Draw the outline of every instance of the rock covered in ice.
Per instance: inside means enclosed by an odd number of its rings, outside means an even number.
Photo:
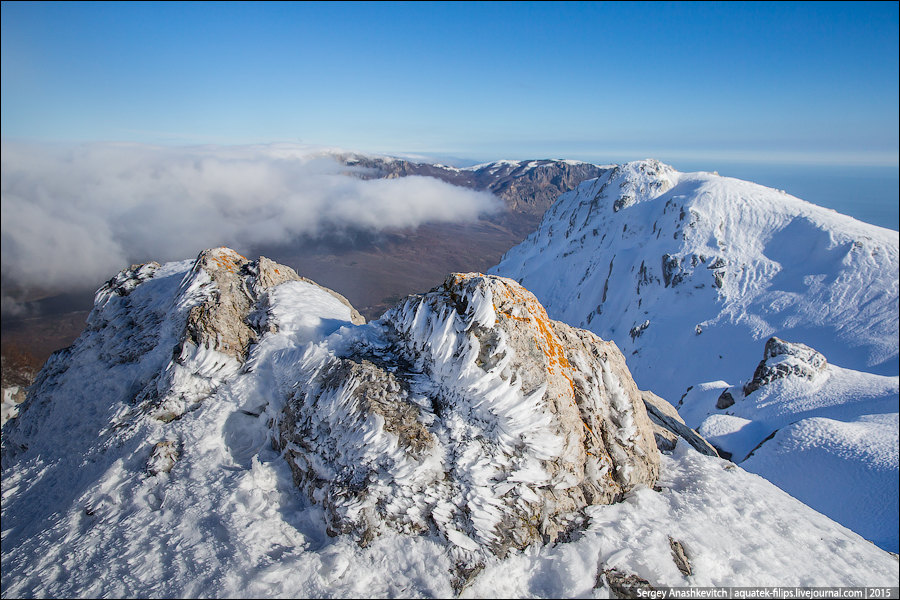
[[[488,549],[499,556],[538,540],[552,540],[578,522],[584,506],[611,503],[639,484],[652,485],[658,477],[659,456],[643,401],[616,346],[590,333],[551,320],[532,294],[510,279],[476,274],[451,274],[439,288],[406,299],[352,339],[346,338],[334,355],[307,354],[306,373],[278,419],[275,443],[288,459],[296,484],[325,509],[330,533],[355,533],[364,544],[389,527],[407,533],[434,532],[466,551]]]
[[[87,436],[96,436],[98,432],[78,417],[80,413],[60,408],[57,397],[66,396],[70,405],[85,408],[102,420],[101,430],[124,435],[145,418],[166,423],[181,418],[241,370],[253,344],[276,328],[269,315],[269,292],[282,283],[299,280],[325,291],[349,308],[349,302],[340,295],[301,277],[290,268],[262,257],[254,262],[223,246],[201,252],[196,260],[161,265],[153,261],[123,269],[99,289],[84,332],[70,348],[53,353],[34,383],[21,422],[4,434],[4,464],[33,443],[28,441],[53,424],[63,436],[85,428]],[[355,323],[365,322],[351,307],[351,320]],[[82,379],[85,373],[103,373]]]

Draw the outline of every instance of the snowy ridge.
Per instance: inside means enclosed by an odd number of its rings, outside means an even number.
[[[513,282],[494,277],[455,275],[442,287],[399,303],[383,321],[361,326],[346,300],[267,261],[249,261],[226,249],[216,249],[193,261],[128,268],[101,290],[88,327],[74,346],[53,356],[20,414],[2,428],[2,597],[206,597],[589,596],[606,597],[610,590],[597,587],[598,571],[614,568],[665,585],[897,585],[897,562],[890,555],[741,468],[698,453],[680,440],[671,455],[658,456],[638,392],[616,347],[587,333],[550,320],[535,299]],[[510,533],[508,517],[542,502],[548,527],[524,549],[506,539],[506,555],[483,551],[483,544]],[[388,525],[369,538],[339,531],[355,519]],[[673,562],[669,538],[681,540],[694,569],[686,576]],[[374,496],[352,495],[361,476]],[[579,493],[592,503],[577,519]],[[302,468],[332,478],[303,477]],[[556,534],[557,543],[543,543],[543,533]],[[333,494],[345,482],[348,495]],[[317,453],[312,444],[332,444]]]
[[[490,271],[515,279],[533,291],[552,317],[590,330],[620,346],[638,384],[676,403],[686,422],[739,462],[770,436],[786,441],[787,432],[774,433],[793,423],[816,417],[837,420],[830,430],[845,438],[841,451],[823,442],[821,462],[814,451],[796,455],[792,469],[820,473],[844,457],[870,476],[869,486],[824,486],[828,478],[794,478],[779,476],[775,460],[750,460],[747,467],[786,485],[785,489],[896,552],[896,519],[874,515],[896,515],[897,467],[866,466],[864,444],[897,445],[898,430],[873,425],[873,439],[856,436],[855,451],[840,431],[854,423],[894,423],[898,412],[898,305],[900,254],[896,232],[869,225],[763,186],[706,173],[681,173],[655,160],[627,163],[561,197],[546,214],[538,230],[510,252]],[[770,369],[799,374],[754,388],[753,366],[775,335],[795,345],[806,345],[811,354],[804,359],[790,355],[767,357]],[[874,504],[878,509],[861,511],[859,506]],[[776,447],[763,445],[763,455]],[[805,369],[815,376],[798,376]],[[811,430],[797,425],[794,432]]]
[[[639,383],[668,398],[679,397],[687,387],[710,379],[712,370],[720,379],[739,380],[745,364],[754,362],[765,339],[773,335],[812,346],[843,367],[895,375],[898,369],[898,241],[895,232],[868,225],[762,186],[706,173],[681,174],[655,160],[627,164],[562,196],[546,215],[539,229],[511,252],[491,271],[518,280],[535,293],[553,318],[586,328],[620,345]],[[675,344],[690,361],[679,361],[665,351]],[[750,342],[725,349],[724,339],[746,339]],[[649,320],[649,324],[634,338],[629,332]]]

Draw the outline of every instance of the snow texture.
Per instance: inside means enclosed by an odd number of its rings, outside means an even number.
[[[868,445],[897,447],[898,384],[900,253],[897,232],[869,225],[770,188],[709,173],[680,173],[656,160],[626,163],[562,196],[545,215],[539,229],[511,251],[490,272],[516,279],[535,294],[552,318],[590,330],[620,346],[637,383],[674,403],[688,425],[738,462],[774,434],[746,466],[782,485],[787,491],[892,551],[898,552],[897,482],[899,461],[870,463]],[[768,361],[768,372],[757,377],[753,369],[773,335],[809,352]],[[828,472],[857,473],[857,479],[843,481]],[[802,426],[801,420],[817,417],[831,420],[828,427],[819,420]],[[805,452],[775,451],[797,445]],[[808,477],[789,477],[807,468]]]
[[[387,530],[363,547],[350,535],[329,536],[325,509],[300,491],[286,456],[273,447],[273,425],[296,390],[297,374],[359,341],[382,341],[387,323],[355,326],[351,309],[328,291],[303,280],[289,280],[267,289],[247,289],[266,310],[246,315],[258,336],[244,357],[185,343],[191,311],[221,291],[206,268],[186,262],[131,267],[100,291],[87,329],[72,347],[51,357],[18,417],[3,426],[2,529],[2,597],[446,597],[451,596],[604,597],[608,590],[594,588],[598,570],[614,568],[641,576],[658,585],[898,585],[897,560],[864,539],[795,500],[765,480],[723,460],[699,454],[680,440],[671,455],[662,455],[657,488],[635,485],[621,503],[591,507],[583,529],[556,543],[536,543],[501,558],[485,553],[475,569],[459,571],[459,548],[473,550],[477,541],[463,531],[448,534],[452,544],[435,534],[410,535]],[[428,326],[401,320],[418,333],[411,343],[428,345],[433,369],[455,369],[453,362],[439,363],[467,337],[443,335],[441,328],[458,324],[438,314]],[[559,442],[539,434],[525,443],[536,455],[560,452]],[[692,564],[692,575],[685,577],[672,559],[670,538],[680,542]],[[481,327],[491,322],[486,299],[472,298],[470,315]],[[241,278],[253,281],[248,265],[222,249],[211,257],[242,265]],[[546,477],[537,470],[521,469],[523,483]],[[633,424],[624,419],[620,438],[627,440]],[[397,315],[415,309],[408,301],[394,309]],[[364,424],[361,435],[379,431],[376,424]],[[603,382],[622,388],[601,368]],[[515,427],[520,417],[511,413],[505,421]],[[473,382],[464,378],[446,385],[465,386]]]

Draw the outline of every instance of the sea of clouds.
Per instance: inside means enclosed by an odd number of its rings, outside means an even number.
[[[315,236],[349,229],[373,231],[416,226],[426,222],[466,222],[498,209],[500,203],[490,194],[453,186],[433,178],[362,179],[363,172],[338,164],[327,150],[289,144],[232,146],[168,147],[128,143],[93,143],[84,145],[52,146],[3,141],[2,146],[2,308],[5,316],[23,313],[22,300],[38,295],[90,290],[132,263],[189,259],[205,248],[225,245],[239,249],[261,245],[288,244],[302,236]]]

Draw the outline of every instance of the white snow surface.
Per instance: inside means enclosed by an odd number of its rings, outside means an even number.
[[[328,537],[322,510],[299,493],[284,457],[273,449],[270,423],[297,380],[296,373],[339,346],[378,328],[378,324],[352,326],[348,308],[320,289],[304,282],[286,282],[269,292],[270,313],[279,330],[262,337],[245,364],[206,349],[187,348],[179,365],[171,354],[189,311],[209,294],[208,278],[192,273],[190,260],[147,270],[128,296],[99,296],[88,327],[71,350],[53,357],[37,381],[43,402],[28,400],[21,415],[3,428],[2,527],[2,597],[446,597],[454,595],[454,549],[435,537],[384,533],[363,549],[348,536]],[[898,585],[897,560],[863,538],[795,500],[765,480],[723,460],[706,457],[680,442],[672,455],[662,457],[660,491],[639,487],[618,504],[591,508],[589,528],[571,542],[532,546],[503,560],[487,555],[483,569],[463,592],[462,597],[605,597],[608,590],[594,588],[598,568],[618,568],[662,585]],[[135,409],[130,399],[150,383],[161,393],[175,392],[185,413],[167,424]],[[683,543],[695,571],[685,579],[672,562],[668,535]],[[179,454],[170,471],[147,469],[155,448],[166,443]],[[478,310],[479,318],[490,319],[486,301]],[[440,338],[433,347],[435,358],[444,351]],[[455,544],[473,543],[461,532]]]
[[[12,386],[8,388],[2,388],[2,404],[0,404],[0,425],[5,424],[8,420],[17,416],[20,404],[15,401],[14,396],[22,389],[18,386]]]
[[[516,279],[539,299],[552,318],[592,331],[604,339],[614,341],[623,352],[638,385],[676,402],[689,386],[720,379],[737,384],[759,360],[766,340],[773,336],[812,347],[845,368],[892,376],[900,374],[898,295],[900,291],[900,244],[897,232],[864,223],[764,186],[708,173],[680,173],[656,160],[624,164],[564,195],[548,210],[538,230],[509,252],[488,272]],[[647,320],[649,325],[632,335]]]
[[[875,375],[828,365],[822,373],[812,380],[790,377],[774,381],[744,397],[739,388],[729,388],[737,402],[724,411],[715,408],[719,394],[729,386],[724,382],[700,387],[686,394],[678,411],[686,422],[717,447],[733,454],[732,459],[747,470],[762,475],[798,499],[873,541],[883,548],[896,553],[900,544],[900,509],[898,503],[900,474],[898,408],[900,401],[898,378]]]
[[[897,416],[900,411],[898,344],[900,269],[898,233],[870,225],[766,187],[709,173],[681,173],[653,159],[626,164],[561,196],[544,217],[539,229],[511,251],[489,272],[517,279],[541,301],[551,317],[587,329],[619,345],[637,383],[676,404],[685,422],[739,462],[772,434],[776,443],[765,443],[745,466],[894,553],[898,551],[897,460]],[[830,364],[813,380],[791,377],[772,382],[744,398],[741,388],[752,376],[770,336],[809,346],[823,354]],[[737,403],[723,411],[716,408],[717,398],[727,387]],[[872,448],[881,448],[874,461]]]

